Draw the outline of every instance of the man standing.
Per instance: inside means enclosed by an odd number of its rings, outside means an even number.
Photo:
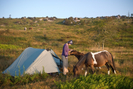
[[[63,66],[63,73],[65,76],[68,71],[68,68],[67,70],[68,66],[68,55],[69,51],[72,51],[69,49],[69,45],[70,45],[74,42],[72,40],[68,41],[68,42],[64,44],[62,54]]]

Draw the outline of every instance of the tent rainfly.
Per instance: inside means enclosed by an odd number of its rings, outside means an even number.
[[[29,47],[27,48],[26,48],[16,60],[4,71],[3,70],[4,75],[5,73],[9,73],[12,76],[18,76],[20,73],[21,77],[24,73],[27,74],[31,74],[43,72],[44,69],[45,73],[56,73],[56,72],[60,73],[59,67],[62,67],[62,63],[63,63],[61,59],[60,61],[60,59],[55,53],[51,48],[51,50],[39,49],[34,48],[30,47]]]

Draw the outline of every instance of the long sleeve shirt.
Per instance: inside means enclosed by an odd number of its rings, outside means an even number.
[[[68,53],[70,50],[68,44],[66,44],[68,43],[64,44],[62,54],[63,55],[66,57],[68,57]]]

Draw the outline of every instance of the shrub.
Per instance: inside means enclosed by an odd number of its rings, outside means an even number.
[[[64,25],[65,24],[66,25],[70,25],[74,24],[74,21],[70,19],[65,19]]]

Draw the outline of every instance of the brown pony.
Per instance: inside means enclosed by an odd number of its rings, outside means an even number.
[[[75,65],[73,69],[74,75],[79,75],[80,73],[80,69],[83,67],[84,63],[86,67],[85,76],[87,75],[87,68],[90,67],[91,67],[92,73],[94,73],[94,67],[100,67],[106,65],[106,66],[108,70],[108,74],[110,74],[110,72],[109,68],[111,67],[113,72],[116,74],[116,70],[112,54],[105,50],[104,51],[100,51],[95,53],[89,52],[85,54],[81,57],[80,58],[76,65]],[[72,54],[71,51],[70,54]]]
[[[77,50],[72,50],[70,53],[70,55],[75,55],[73,56],[77,57],[78,61],[86,54],[76,51]],[[102,67],[98,67],[100,70],[101,68]],[[97,70],[97,66],[96,68]],[[83,71],[83,68],[82,69]]]
[[[76,51],[77,50],[72,50],[70,53],[70,55],[75,55],[73,56],[77,57],[78,61],[79,60],[86,54]]]

